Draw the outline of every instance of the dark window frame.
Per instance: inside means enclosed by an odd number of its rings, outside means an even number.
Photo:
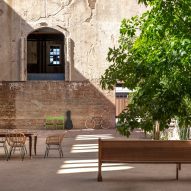
[[[49,49],[49,61],[48,65],[51,66],[60,66],[61,64],[61,45],[57,44],[54,45],[54,44],[50,46]],[[53,58],[52,62],[53,62],[52,64],[51,62],[51,58]],[[51,49],[53,49],[52,54],[51,53]],[[54,62],[58,62],[60,63],[55,63],[55,65]],[[59,48],[59,52],[58,50]],[[57,50],[54,50],[55,49]],[[55,59],[57,60],[54,60]]]

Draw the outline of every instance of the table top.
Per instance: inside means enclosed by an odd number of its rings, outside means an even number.
[[[0,130],[0,137],[3,137],[10,133],[14,133],[13,134],[18,132],[22,133],[26,136],[30,136],[35,135],[37,136],[37,132],[33,131],[27,131],[23,130],[25,131],[18,130],[20,131],[14,130],[6,130],[8,131],[4,130]]]

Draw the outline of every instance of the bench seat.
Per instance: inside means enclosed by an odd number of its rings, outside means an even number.
[[[178,181],[178,172],[181,168],[181,163],[191,163],[191,141],[185,141],[173,140],[167,141],[145,140],[103,140],[99,139],[99,147],[98,170],[98,176],[97,180],[102,182],[102,178],[101,169],[102,163],[159,163],[176,164],[176,178]]]

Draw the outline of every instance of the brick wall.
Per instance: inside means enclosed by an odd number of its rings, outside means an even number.
[[[75,129],[76,128],[84,128],[84,123],[88,115],[101,115],[105,110],[104,120],[111,129],[115,126],[115,119],[114,92],[102,91],[99,86],[99,82],[74,82],[52,81],[28,81],[26,82],[4,82],[0,83],[0,128],[17,128],[40,129],[44,129],[44,120],[46,116],[59,116],[64,115],[66,119],[66,112],[71,110],[71,118]]]

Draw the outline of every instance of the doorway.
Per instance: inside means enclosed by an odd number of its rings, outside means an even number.
[[[30,80],[64,80],[65,68],[64,47],[64,43],[65,39],[63,34],[60,32],[54,29],[48,28],[44,28],[36,30],[28,35],[27,40],[27,79]]]

